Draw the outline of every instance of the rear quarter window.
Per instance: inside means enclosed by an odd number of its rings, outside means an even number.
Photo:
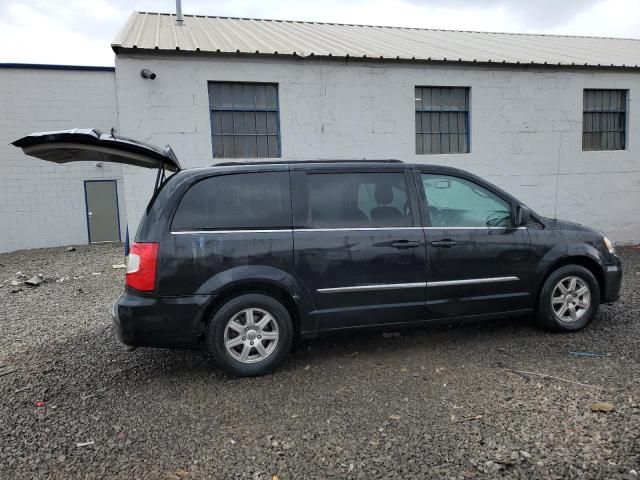
[[[172,223],[172,230],[258,229],[274,228],[290,228],[292,223],[289,176],[288,172],[260,172],[220,175],[204,179],[191,186],[184,195],[177,208]]]

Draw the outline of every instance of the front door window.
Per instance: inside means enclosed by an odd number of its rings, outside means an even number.
[[[428,174],[422,174],[422,180],[426,196],[428,212],[431,226],[444,228],[457,227],[513,227],[510,204],[494,193],[479,185],[465,179],[446,175]]]

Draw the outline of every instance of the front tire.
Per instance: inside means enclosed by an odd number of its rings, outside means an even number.
[[[539,300],[537,316],[538,324],[546,329],[560,331],[575,331],[583,328],[595,317],[600,303],[600,290],[598,282],[592,273],[587,269],[578,265],[566,265],[552,272],[543,285]]]
[[[216,311],[209,325],[206,336],[206,347],[209,354],[226,372],[237,376],[258,376],[272,372],[283,360],[289,351],[293,341],[293,324],[289,312],[279,301],[267,295],[254,293],[241,295],[228,300]]]

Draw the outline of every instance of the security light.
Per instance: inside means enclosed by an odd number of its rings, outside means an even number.
[[[142,69],[140,73],[143,78],[148,79],[154,80],[156,77],[156,73],[155,73],[148,69]]]

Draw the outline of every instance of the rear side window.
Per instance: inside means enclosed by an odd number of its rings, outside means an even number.
[[[263,172],[222,175],[208,178],[200,181],[191,187],[184,195],[176,211],[172,224],[172,230],[248,229],[273,228],[291,228],[291,207],[289,177],[288,172]]]
[[[412,217],[404,173],[353,173],[326,174],[307,174],[310,213],[312,228],[344,228],[399,227],[412,226]]]

